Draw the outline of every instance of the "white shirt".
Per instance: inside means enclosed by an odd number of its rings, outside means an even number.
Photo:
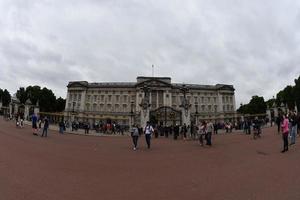
[[[152,126],[151,125],[147,125],[144,130],[145,134],[151,134],[154,130]]]

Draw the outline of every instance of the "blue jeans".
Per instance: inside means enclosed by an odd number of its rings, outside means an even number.
[[[145,134],[146,141],[148,148],[150,148],[151,134]]]
[[[291,128],[291,143],[295,143],[297,131],[297,125],[293,126]]]

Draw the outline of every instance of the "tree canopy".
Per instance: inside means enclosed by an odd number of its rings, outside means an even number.
[[[276,98],[269,99],[268,101],[264,102],[264,101],[263,97],[253,96],[249,103],[244,105],[241,105],[239,109],[237,110],[239,113],[246,114],[252,114],[265,113],[266,109],[266,106],[272,107],[274,104],[274,102],[277,106],[281,106],[282,104],[292,110],[296,107],[295,106],[296,104],[299,111],[300,107],[300,75],[298,78],[294,80],[295,85],[293,86],[289,85],[287,86],[276,94]]]
[[[9,92],[7,91],[9,90],[3,89],[5,90],[0,89],[0,100],[2,101],[2,105],[7,107],[7,105],[8,107],[11,100],[11,96]]]
[[[246,114],[257,114],[266,113],[266,110],[267,106],[265,102],[263,97],[255,96],[253,96],[249,103],[244,105],[241,105],[239,109],[237,110],[239,113]]]
[[[34,106],[35,105],[39,102],[40,110],[42,112],[60,112],[64,110],[65,106],[65,101],[62,97],[56,98],[56,97],[52,91],[52,90],[45,87],[41,89],[41,88],[42,87],[34,85],[36,86],[29,86],[25,89],[24,87],[20,87],[16,94],[17,98],[19,99],[21,103],[25,104],[28,98]]]

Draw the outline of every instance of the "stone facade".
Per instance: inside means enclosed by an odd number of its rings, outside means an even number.
[[[234,87],[230,85],[219,84],[215,85],[209,85],[187,84],[171,83],[171,78],[167,77],[137,77],[137,82],[129,82],[89,83],[85,81],[81,81],[69,82],[66,101],[65,115],[69,120],[88,121],[92,122],[110,120],[120,124],[124,124],[128,125],[132,123],[136,123],[140,125],[144,124],[143,119],[152,120],[156,120],[156,123],[165,124],[183,123],[182,119],[187,119],[190,121],[198,121],[211,119],[217,121],[235,120],[235,98]],[[149,105],[144,108],[142,104],[147,99]],[[186,105],[182,105],[184,101]],[[147,86],[147,91],[144,90]],[[185,87],[185,92],[182,91]]]

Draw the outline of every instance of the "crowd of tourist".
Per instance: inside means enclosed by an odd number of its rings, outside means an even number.
[[[98,122],[91,124],[88,122],[82,122],[74,121],[70,123],[62,120],[58,124],[59,133],[63,134],[67,127],[74,131],[78,131],[78,129],[83,129],[85,134],[89,134],[91,129],[96,133],[124,135],[125,132],[130,132],[133,143],[133,149],[137,151],[138,145],[138,138],[144,134],[148,149],[150,148],[152,135],[155,138],[163,137],[168,138],[172,138],[175,140],[198,140],[201,146],[205,145],[210,146],[212,145],[212,134],[218,134],[220,130],[225,133],[231,133],[233,129],[240,130],[247,135],[253,135],[253,139],[261,138],[262,128],[268,124],[273,125],[274,122],[277,126],[277,132],[282,134],[283,146],[282,153],[287,152],[290,146],[295,144],[297,135],[300,133],[300,116],[294,111],[290,111],[288,114],[280,113],[278,117],[270,120],[267,118],[246,118],[243,121],[235,122],[214,123],[210,120],[202,121],[198,124],[194,124],[188,125],[184,124],[180,126],[179,124],[165,126],[148,122],[145,127],[139,127],[135,123],[130,131],[129,126],[121,125],[115,122],[107,123]],[[39,135],[42,137],[47,137],[50,121],[46,116],[42,117],[34,114],[31,117],[33,135]],[[24,119],[19,115],[15,116],[16,127],[20,128],[24,128]]]

